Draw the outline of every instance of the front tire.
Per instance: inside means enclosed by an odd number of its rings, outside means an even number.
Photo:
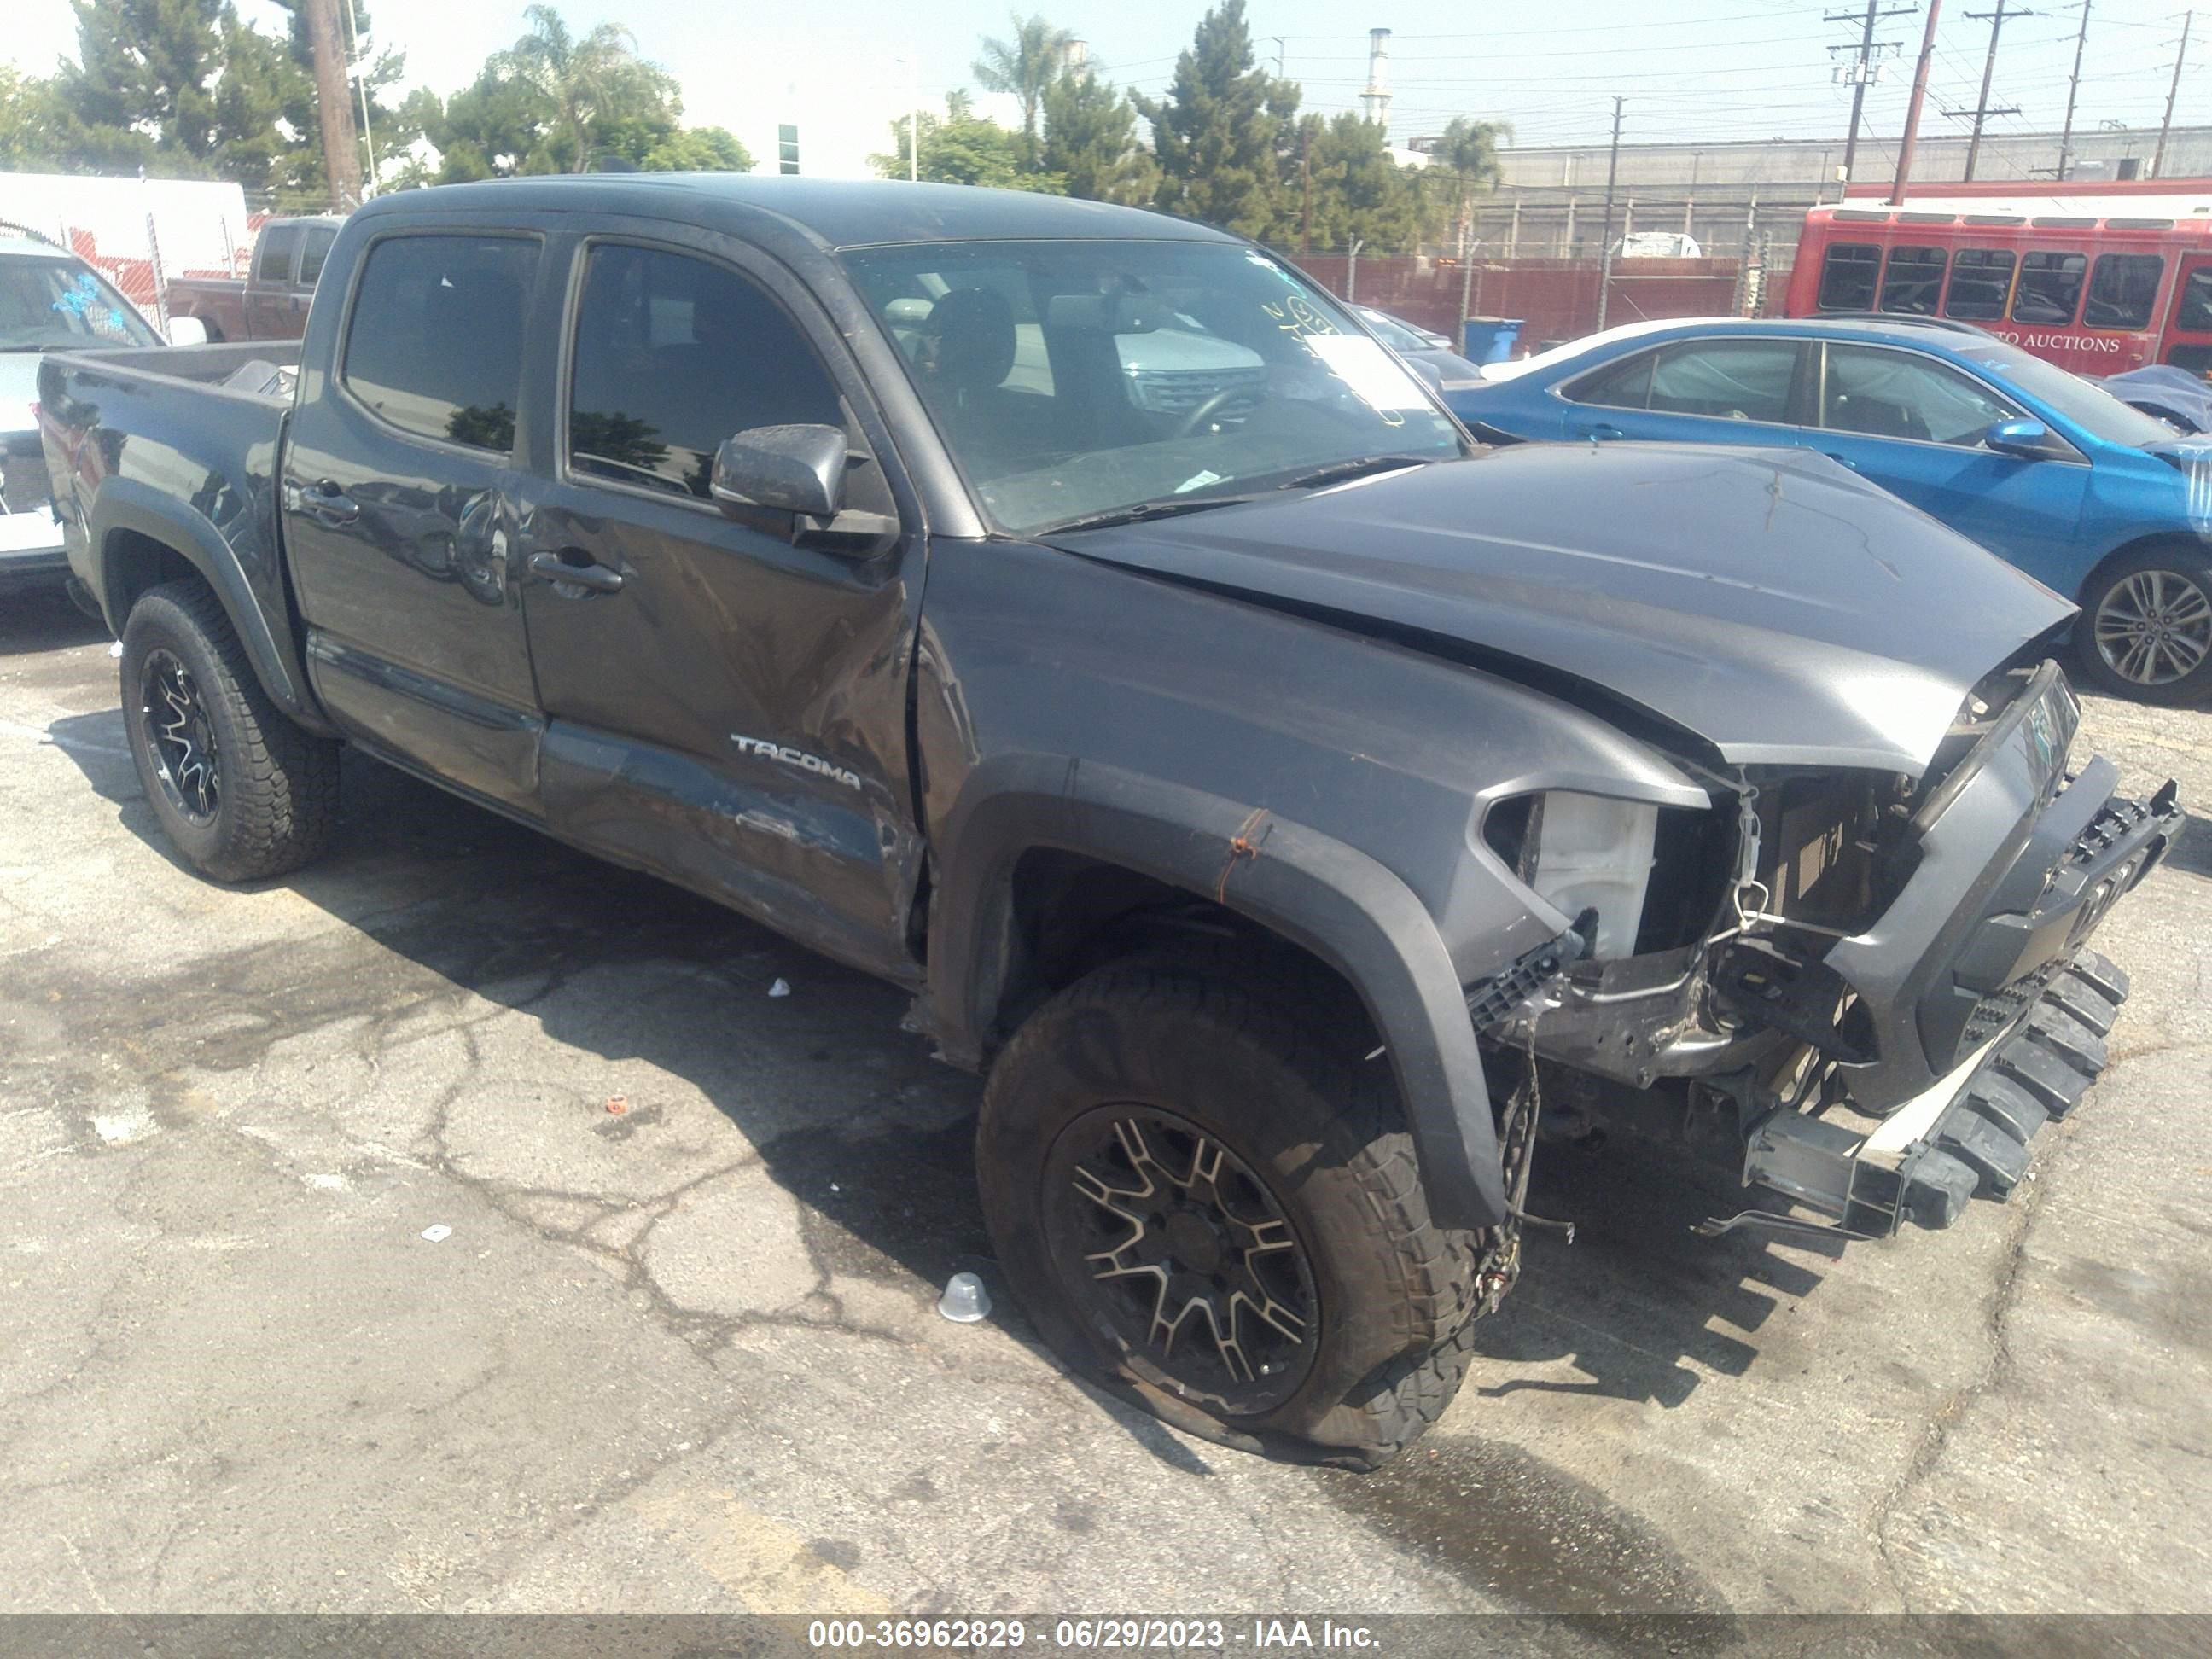
[[[1275,988],[1254,989],[1211,968],[1126,964],[1100,969],[1055,996],[1025,1023],[994,1063],[980,1115],[977,1162],[984,1208],[1003,1272],[1043,1337],[1068,1364],[1177,1427],[1224,1443],[1295,1459],[1370,1470],[1394,1456],[1440,1415],[1465,1374],[1474,1295],[1472,1237],[1436,1227],[1384,1067],[1362,1064],[1338,1003]]]
[[[197,581],[178,581],[153,588],[136,602],[125,625],[119,679],[129,744],[143,789],[173,845],[197,871],[218,881],[238,884],[287,873],[311,861],[325,848],[335,830],[338,787],[338,745],[306,732],[280,714],[264,691],[216,597]]]
[[[2087,681],[2106,692],[2154,705],[2176,706],[2197,702],[2212,692],[2212,562],[2200,549],[2179,542],[2146,547],[2115,560],[2097,572],[2083,592],[2081,616],[2075,627],[2076,655]]]

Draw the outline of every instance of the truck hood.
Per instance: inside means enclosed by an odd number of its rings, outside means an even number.
[[[1730,764],[1803,763],[1922,773],[1974,684],[2069,619],[2074,606],[1978,546],[1824,457],[1801,451],[1619,443],[1528,446],[1182,518],[1048,537],[1065,550],[1434,648],[1545,685],[1596,689],[1701,738]]]

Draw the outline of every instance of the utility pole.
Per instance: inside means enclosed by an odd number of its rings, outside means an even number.
[[[312,54],[327,182],[333,207],[341,211],[350,210],[362,201],[361,161],[357,152],[346,58],[337,20],[336,0],[307,0],[304,7]]]
[[[2183,15],[2184,27],[2151,172],[2153,177],[2163,177],[2163,161],[2173,116],[2176,99],[2185,59],[2193,12],[2186,12]]]
[[[1617,94],[1613,99],[1614,107],[1607,181],[1603,207],[1599,290],[1597,301],[1596,330],[1601,331],[1606,327],[1612,258],[1612,217],[1625,97]]]
[[[370,118],[369,85],[362,61],[359,60],[360,38],[354,0],[345,0],[348,55],[355,72],[356,89],[359,94],[362,140],[367,156],[367,174],[364,188],[365,194],[374,195],[377,186],[378,167]]]
[[[1990,20],[1991,26],[1979,96],[1976,108],[1972,112],[1972,129],[1963,171],[1963,179],[1969,182],[1974,178],[1977,160],[1986,118],[1989,115],[2018,113],[2016,106],[1994,110],[1989,104],[1995,62],[2002,29],[2008,19],[2039,15],[2029,10],[2008,10],[2006,0],[1996,0],[1992,12],[1966,14],[1971,21]],[[1954,119],[1965,115],[1967,112],[1947,112]]]
[[[1310,255],[1311,252],[1312,185],[1310,170],[1310,131],[1301,133],[1300,167],[1302,195],[1301,222],[1301,255]]]
[[[1277,35],[1271,38],[1276,45],[1276,77],[1279,81],[1286,79],[1285,62],[1287,36]]]
[[[1854,90],[1844,166],[1847,187],[1853,172],[1866,88],[1870,82],[1880,77],[1880,66],[1874,62],[1878,48],[1894,51],[1898,42],[1875,42],[1874,33],[1877,22],[1887,17],[1912,15],[1917,6],[1901,6],[1881,10],[1880,0],[1869,0],[1863,18],[1848,12],[1825,13],[1823,21],[1834,22],[1862,21],[1862,40],[1856,49],[1856,56],[1843,72],[1851,82]],[[1831,47],[1832,52],[1852,50],[1847,47]]]
[[[2061,183],[2069,177],[2071,161],[2071,137],[2092,0],[2080,0],[2081,14],[2072,71],[2069,79],[2069,89],[2055,178]]]
[[[1904,202],[1935,46],[1942,0],[1929,0],[1923,38],[1899,149],[1898,163],[1890,198],[1894,204]]]

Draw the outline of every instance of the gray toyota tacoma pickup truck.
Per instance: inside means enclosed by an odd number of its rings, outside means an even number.
[[[1945,1224],[2022,1178],[2034,1132],[2083,1096],[2126,983],[2085,941],[2178,832],[2174,789],[2123,799],[2111,763],[2073,751],[2078,704],[2047,654],[2071,607],[1972,544],[1814,454],[1648,445],[1477,451],[1426,388],[1328,295],[1261,248],[1194,223],[1093,204],[930,185],[641,175],[504,181],[386,196],[349,218],[329,256],[284,400],[239,345],[47,359],[40,418],[75,567],[118,633],[128,739],[155,812],[186,860],[219,882],[266,880],[321,854],[336,832],[341,744],[737,910],[913,992],[913,1022],[952,1063],[988,1071],[976,1142],[981,1193],[1003,1270],[1035,1325],[1066,1360],[1176,1425],[1236,1445],[1365,1467],[1389,1458],[1443,1409],[1469,1360],[1469,1326],[1514,1284],[1539,1145],[1589,1119],[1717,1128],[1759,1201],[1711,1224],[1856,1237]]]

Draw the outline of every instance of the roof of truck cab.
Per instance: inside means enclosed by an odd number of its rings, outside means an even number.
[[[721,173],[604,173],[487,180],[392,193],[367,204],[356,217],[376,217],[386,213],[573,210],[586,206],[595,211],[659,218],[737,210],[774,215],[833,248],[916,242],[1079,239],[1232,241],[1237,240],[1208,226],[1150,210],[1030,192],[949,185]]]

